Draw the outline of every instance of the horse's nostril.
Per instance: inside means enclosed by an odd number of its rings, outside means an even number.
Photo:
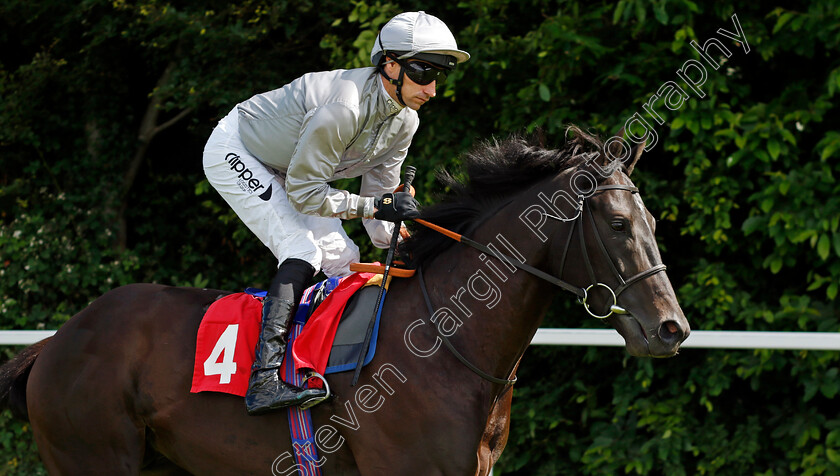
[[[682,336],[682,332],[679,326],[676,322],[672,321],[667,321],[661,325],[658,333],[661,340],[666,343],[671,344],[681,341]]]

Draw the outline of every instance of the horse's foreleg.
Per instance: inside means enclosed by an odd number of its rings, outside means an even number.
[[[495,463],[500,456],[506,444],[509,433],[510,415],[512,399],[512,393],[511,389],[506,389],[496,402],[492,409],[487,421],[482,439],[477,452],[478,468],[475,476],[487,476]]]

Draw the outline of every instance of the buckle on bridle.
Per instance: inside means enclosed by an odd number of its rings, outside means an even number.
[[[577,213],[574,217],[570,218],[564,218],[548,213],[544,213],[544,216],[561,222],[569,222],[577,220],[581,215],[583,209],[585,196],[580,194],[578,196],[578,202]]]

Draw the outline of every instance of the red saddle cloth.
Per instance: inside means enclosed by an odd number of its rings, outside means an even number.
[[[217,300],[209,308],[202,319],[197,336],[195,361],[191,392],[212,391],[230,393],[244,397],[247,390],[251,367],[255,359],[255,350],[260,330],[261,321],[262,299],[247,293],[235,293]]]
[[[245,396],[258,340],[261,321],[262,299],[246,293],[236,293],[220,299],[212,304],[202,320],[197,334],[195,363],[191,392],[213,391]],[[296,369],[313,369],[323,375],[329,360],[329,356],[341,316],[350,298],[374,277],[376,273],[355,273],[342,279],[338,285],[326,298],[309,318],[291,350]],[[309,289],[304,296],[311,294]]]

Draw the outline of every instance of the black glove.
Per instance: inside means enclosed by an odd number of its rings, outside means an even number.
[[[407,192],[386,193],[379,199],[375,199],[375,206],[377,210],[374,215],[374,219],[395,222],[419,217],[418,202]]]

